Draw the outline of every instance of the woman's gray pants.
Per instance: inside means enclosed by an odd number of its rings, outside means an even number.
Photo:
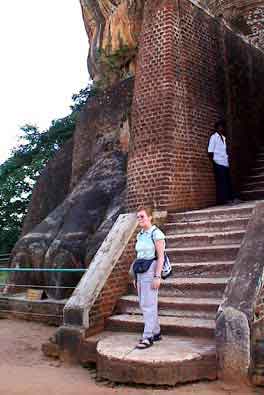
[[[158,316],[158,290],[152,289],[152,285],[154,277],[156,266],[156,261],[153,262],[147,272],[141,274],[137,274],[137,286],[139,301],[140,308],[142,312],[144,321],[144,328],[143,339],[153,337],[153,335],[160,333],[160,328]]]

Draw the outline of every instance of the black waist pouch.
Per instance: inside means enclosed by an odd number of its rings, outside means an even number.
[[[154,260],[154,259],[149,260],[145,259],[136,259],[133,265],[133,270],[135,275],[147,272]]]

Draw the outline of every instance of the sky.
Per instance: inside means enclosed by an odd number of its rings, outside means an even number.
[[[10,154],[10,150],[16,145],[20,126],[28,123],[37,125],[42,130],[48,128],[52,120],[63,117],[70,112],[71,96],[87,85],[89,78],[87,67],[88,41],[82,18],[79,0],[2,0],[0,16],[0,51],[1,56],[0,69],[0,163],[6,160]]]

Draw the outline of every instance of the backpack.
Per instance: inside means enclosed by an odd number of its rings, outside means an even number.
[[[164,261],[162,270],[161,274],[161,278],[164,279],[168,278],[172,273],[172,267],[168,256],[165,251],[164,254]],[[151,238],[154,245],[155,247],[155,243],[154,239],[153,234],[157,228],[156,228],[152,231],[151,236]],[[157,253],[156,255],[156,260],[157,258]],[[156,246],[155,249],[156,251]]]

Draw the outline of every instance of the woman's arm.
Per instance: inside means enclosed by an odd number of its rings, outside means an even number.
[[[157,263],[156,268],[155,275],[152,286],[153,289],[157,289],[160,287],[161,279],[161,274],[163,266],[164,260],[165,245],[165,241],[163,240],[159,240],[155,241],[155,246],[157,254]]]

